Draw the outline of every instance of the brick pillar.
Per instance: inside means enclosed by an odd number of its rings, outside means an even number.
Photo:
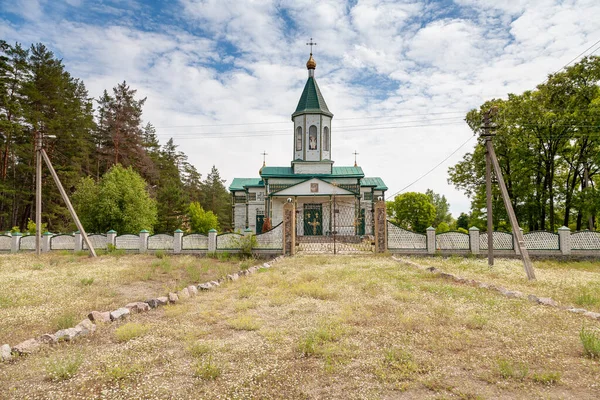
[[[23,235],[19,232],[15,232],[12,236],[11,248],[11,252],[15,253],[19,251],[20,249],[20,240],[22,236]]]
[[[296,231],[295,226],[295,209],[294,204],[290,202],[285,204],[283,208],[283,251],[284,255],[290,256],[295,254],[295,235]]]
[[[214,229],[210,229],[208,232],[208,252],[211,253],[215,253],[217,248],[217,231]]]
[[[183,231],[179,229],[177,229],[174,233],[173,252],[176,253],[174,254],[181,253],[182,249],[182,245]]]
[[[430,226],[426,229],[427,245],[427,253],[430,254],[434,254],[436,251],[436,233],[435,228],[434,228]]]
[[[570,255],[571,253],[571,232],[569,228],[564,226],[563,226],[558,229],[559,239],[559,244],[562,256],[563,255]]]
[[[107,250],[110,251],[112,246],[113,249],[117,248],[116,247],[116,240],[117,232],[113,230],[109,230],[106,235],[107,237]]]
[[[384,200],[380,200],[375,203],[375,209],[374,213],[375,219],[375,253],[383,253],[387,251],[387,224],[386,205]]]
[[[146,230],[144,229],[140,231],[139,236],[140,241],[139,250],[140,253],[143,253],[147,251],[147,246],[149,234],[150,233]]]
[[[471,252],[473,254],[479,254],[480,252],[480,233],[479,229],[475,227],[471,227],[470,229],[469,227],[469,236]]]
[[[83,249],[83,239],[80,231],[76,231],[74,234],[74,252],[82,251]]]

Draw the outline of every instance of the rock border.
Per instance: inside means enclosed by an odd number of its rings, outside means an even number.
[[[495,291],[508,298],[526,299],[536,304],[552,307],[577,314],[581,314],[585,317],[600,321],[600,313],[594,312],[581,308],[577,308],[570,306],[563,306],[553,299],[549,297],[539,297],[533,294],[526,295],[519,291],[512,291],[500,286],[495,285],[472,279],[465,278],[449,273],[443,271],[435,267],[425,267],[412,261],[392,256],[393,260],[416,268],[422,271],[426,271],[439,276],[445,279],[452,280],[457,283],[463,284],[471,286]]]
[[[132,314],[146,312],[152,309],[178,302],[182,299],[194,297],[201,291],[213,290],[227,280],[234,281],[241,277],[250,275],[262,269],[271,268],[271,264],[281,260],[285,257],[281,255],[267,262],[248,268],[215,280],[186,287],[176,293],[171,292],[164,296],[154,298],[144,301],[132,302],[112,311],[91,311],[86,318],[74,327],[60,330],[52,334],[47,333],[35,338],[28,339],[12,347],[8,344],[0,345],[0,362],[9,361],[16,356],[31,354],[39,350],[44,346],[55,345],[94,333],[97,327],[96,323],[110,323],[128,318]]]

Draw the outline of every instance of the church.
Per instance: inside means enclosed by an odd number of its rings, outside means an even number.
[[[234,178],[229,188],[232,199],[232,214],[235,231],[242,231],[248,228],[257,233],[261,233],[266,220],[273,228],[283,220],[283,207],[286,202],[293,202],[296,210],[296,236],[327,236],[331,234],[353,236],[373,235],[373,218],[374,202],[384,199],[387,188],[380,177],[366,177],[360,166],[334,166],[332,154],[335,131],[332,126],[333,113],[329,110],[315,78],[316,63],[311,52],[307,64],[308,78],[296,108],[292,115],[293,129],[290,136],[293,157],[290,166],[263,166],[259,172],[260,178]]]

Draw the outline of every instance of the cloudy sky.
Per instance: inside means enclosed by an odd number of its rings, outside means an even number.
[[[62,60],[73,76],[83,79],[93,98],[125,79],[143,97],[148,96],[143,118],[156,126],[162,144],[171,136],[204,176],[214,163],[229,184],[233,177],[257,177],[264,150],[268,153],[266,164],[288,166],[292,158],[293,130],[291,119],[307,77],[308,42],[311,37],[318,43],[313,52],[317,62],[316,77],[330,110],[335,114],[332,127],[332,155],[336,166],[353,165],[355,149],[366,176],[381,176],[388,185],[388,196],[408,186],[449,156],[448,160],[406,190],[424,191],[429,188],[448,197],[454,217],[470,208],[470,200],[447,183],[447,169],[474,147],[475,140],[463,120],[466,112],[491,98],[504,98],[509,94],[533,88],[600,39],[600,0],[443,0],[439,1],[333,0],[181,0],[175,1],[89,0],[0,0],[0,39],[29,44],[42,41]]]

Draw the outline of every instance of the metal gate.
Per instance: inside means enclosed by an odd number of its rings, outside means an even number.
[[[336,254],[351,254],[370,253],[374,251],[374,239],[371,220],[366,221],[366,215],[371,215],[371,211],[355,207],[354,204],[345,203],[339,204],[334,201],[330,202],[311,204],[305,204],[296,211],[296,253]]]

